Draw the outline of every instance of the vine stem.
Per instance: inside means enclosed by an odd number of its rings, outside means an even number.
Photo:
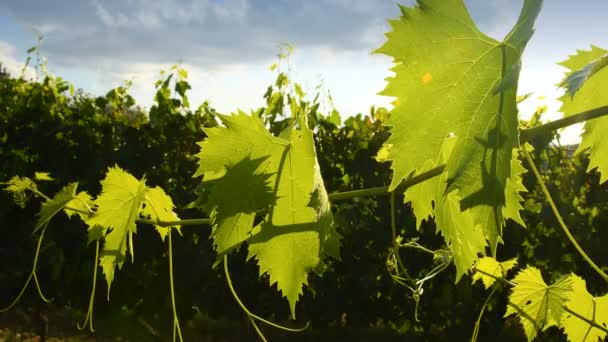
[[[603,106],[576,114],[541,125],[526,129],[522,129],[520,132],[520,139],[527,142],[532,137],[544,133],[566,127],[568,126],[608,115],[608,106]]]
[[[568,228],[558,210],[546,186],[543,181],[541,176],[534,163],[529,153],[525,147],[522,149],[525,157],[541,187],[542,190],[560,226],[570,241],[578,252],[583,258],[604,280],[608,282],[608,276],[585,252],[578,243]]]
[[[230,290],[236,302],[247,315],[252,322],[256,331],[260,336],[262,340],[267,341],[253,320],[257,320],[268,325],[276,328],[282,330],[290,332],[301,332],[305,330],[309,327],[310,323],[311,322],[307,322],[305,326],[301,328],[290,328],[274,323],[252,313],[244,304],[239,297],[234,288],[230,275],[228,265],[228,256],[224,254],[223,264],[224,262],[224,270],[227,283]]]
[[[399,245],[397,241],[396,224],[396,219],[395,198],[395,194],[394,190],[391,194],[390,200],[391,220],[391,228],[393,243],[394,253],[396,257],[398,263],[402,271],[397,274],[399,275],[403,272],[406,277],[410,279],[410,277],[404,264],[399,251]]]
[[[183,341],[183,339],[181,331],[177,314],[175,297],[174,290],[173,270],[172,249],[172,243],[171,230],[169,230],[167,234],[168,242],[169,266],[170,289],[171,295],[172,306],[173,314],[173,339],[175,342],[176,331],[180,341]]]
[[[96,243],[94,266],[93,279],[92,288],[89,301],[89,305],[88,309],[87,314],[82,325],[77,324],[77,329],[82,330],[89,322],[89,328],[90,332],[94,333],[95,331],[93,325],[93,317],[94,299],[96,288],[97,272],[98,264],[97,264],[99,256],[99,240],[97,240]]]
[[[535,136],[572,125],[604,116],[608,115],[608,106],[602,106],[541,125],[535,127],[524,129],[520,129],[520,140],[523,142],[528,141]],[[388,195],[392,192],[388,186],[333,193],[328,195],[330,202],[340,201],[360,197],[383,196]],[[402,181],[393,191],[403,191],[410,187],[440,175],[444,170],[446,165],[442,164],[430,170],[413,176]],[[212,221],[208,218],[200,218],[198,219],[192,219],[173,221],[138,219],[137,223],[156,225],[162,227],[178,225],[186,226],[189,225],[209,225]]]
[[[39,254],[44,235],[45,232],[48,226],[48,221],[42,229],[39,237],[37,245],[34,259],[31,272],[21,290],[15,299],[8,306],[4,308],[0,308],[0,313],[5,312],[9,310],[17,304],[23,295],[29,284],[33,278],[38,292],[43,301],[50,302],[54,299],[47,299],[44,295],[42,291],[36,275],[36,271]]]
[[[478,338],[481,321],[482,318],[485,312],[485,310],[489,302],[489,301],[495,293],[497,289],[497,287],[493,287],[493,289],[484,302],[481,310],[476,321],[474,329],[472,336],[470,340],[472,342],[476,342]]]

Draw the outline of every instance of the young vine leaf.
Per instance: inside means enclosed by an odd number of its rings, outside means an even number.
[[[35,172],[34,178],[38,181],[52,181],[54,180],[48,172]]]
[[[25,208],[26,203],[28,196],[26,195],[27,191],[37,186],[32,180],[27,177],[13,176],[9,181],[4,184],[8,185],[3,189],[8,192],[12,193],[15,203],[22,208]]]
[[[573,296],[573,286],[571,277],[562,277],[551,285],[547,285],[544,281],[540,272],[537,268],[530,266],[519,272],[513,280],[517,285],[513,288],[509,298],[509,305],[504,317],[514,314],[518,314],[529,342],[533,340],[539,331],[543,331],[553,325],[557,326],[561,321],[562,315],[564,312],[564,306]]]
[[[50,199],[45,201],[42,205],[40,210],[38,214],[38,219],[34,229],[34,233],[35,233],[51,220],[55,215],[63,210],[69,202],[73,200],[76,196],[76,192],[78,184],[74,182],[75,183],[71,183],[64,187],[58,192]]]
[[[581,50],[560,64],[569,69],[560,86],[566,88],[566,92],[560,99],[562,103],[561,111],[567,116],[599,107],[608,105],[608,99],[605,95],[605,90],[608,85],[608,51],[592,45],[591,50]],[[600,184],[608,180],[608,158],[604,158],[608,153],[608,142],[604,136],[608,128],[608,116],[595,119],[585,122],[581,143],[575,153],[589,152],[589,161],[588,172],[596,168],[600,174]]]
[[[97,225],[103,227],[104,245],[101,253],[100,264],[105,275],[108,288],[108,299],[116,265],[120,270],[126,258],[127,240],[132,241],[132,234],[136,233],[136,220],[139,216],[148,189],[145,183],[145,179],[139,180],[117,166],[109,168],[104,180],[101,181],[102,192],[94,201],[97,209],[95,215],[86,220],[89,227],[93,228]],[[131,245],[131,257],[134,252]]]
[[[175,207],[170,196],[168,196],[162,188],[158,187],[148,188],[145,193],[145,204],[141,212],[142,216],[148,217],[152,220],[170,222],[179,220],[179,218],[174,211]],[[161,238],[164,241],[170,229],[174,226],[181,235],[180,227],[182,226],[177,225],[170,227],[155,225],[155,227]]]
[[[247,240],[249,245],[248,257],[257,259],[261,276],[268,273],[271,285],[277,282],[277,287],[287,299],[293,316],[295,316],[295,305],[302,291],[302,286],[307,283],[307,273],[313,270],[321,273],[324,267],[322,259],[326,256],[339,257],[339,235],[334,229],[328,198],[322,181],[313,143],[312,133],[304,122],[299,122],[299,130],[293,124],[276,138],[265,128],[261,119],[255,114],[250,115],[240,112],[231,116],[219,116],[225,127],[204,129],[208,137],[201,145],[199,168],[196,175],[204,175],[205,181],[212,184],[208,207],[212,209],[211,216],[214,224],[212,236],[218,253],[225,253]],[[266,210],[265,219],[253,229],[253,220],[258,209]]]
[[[83,221],[87,220],[91,213],[91,211],[95,204],[92,197],[86,191],[81,191],[71,200],[65,205],[64,211],[68,217],[72,217],[74,215],[78,215]],[[74,208],[76,210],[70,210]],[[87,212],[90,214],[85,214]]]
[[[472,277],[472,283],[474,283],[481,280],[486,289],[488,289],[493,285],[497,278],[505,278],[509,270],[510,270],[517,265],[517,258],[515,258],[502,262],[497,261],[494,257],[483,257],[478,260],[475,265],[475,269],[483,272],[475,272]]]
[[[481,225],[494,253],[499,242],[504,221],[502,209],[505,205],[505,186],[510,173],[512,149],[518,146],[518,127],[516,97],[521,55],[533,31],[534,23],[542,4],[542,0],[526,0],[517,23],[503,42],[498,42],[479,31],[469,14],[462,0],[420,0],[415,8],[402,7],[402,18],[389,21],[392,29],[387,35],[387,42],[376,51],[393,57],[396,64],[393,70],[396,76],[388,78],[388,84],[381,94],[394,97],[400,105],[396,106],[386,124],[392,127],[387,144],[391,144],[388,159],[392,161],[393,176],[390,189],[395,189],[404,178],[421,171],[420,167],[437,155],[446,136],[453,133],[459,138],[446,165],[448,192],[459,190],[462,210],[470,209],[475,223]]]
[[[603,327],[608,327],[608,294],[601,297],[593,297],[587,290],[585,280],[574,274],[571,275],[574,293],[571,299],[567,304],[567,308],[574,312]],[[590,342],[603,341],[606,337],[606,332],[594,327],[580,318],[566,312],[562,317],[561,325],[570,341]]]

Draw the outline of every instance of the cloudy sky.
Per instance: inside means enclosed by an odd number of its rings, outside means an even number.
[[[384,42],[384,32],[389,28],[385,20],[400,16],[394,0],[54,0],[0,0],[0,60],[15,72],[25,59],[27,49],[35,44],[37,34],[43,34],[42,52],[48,59],[51,71],[93,94],[102,94],[128,79],[133,80],[132,92],[140,104],[147,106],[151,104],[154,80],[158,79],[159,71],[180,61],[188,69],[193,90],[190,95],[194,106],[207,99],[221,112],[252,108],[262,105],[262,95],[276,75],[267,68],[276,61],[280,43],[289,43],[295,47],[291,62],[293,77],[311,91],[321,83],[332,92],[336,108],[344,114],[367,113],[371,104],[389,106],[391,99],[375,95],[383,88],[391,63],[388,57],[370,53]],[[531,92],[548,97],[540,102],[548,104],[550,112],[556,112],[560,105],[554,100],[558,93],[554,85],[561,79],[563,70],[555,64],[579,49],[586,49],[592,44],[608,48],[608,25],[605,21],[608,10],[608,0],[545,0],[544,8],[537,22],[537,31],[525,54],[520,86],[521,93]],[[464,0],[481,30],[498,39],[505,35],[516,20],[523,0]],[[522,112],[530,112],[540,101],[535,97],[522,107]],[[403,5],[413,5],[413,0],[400,0]]]

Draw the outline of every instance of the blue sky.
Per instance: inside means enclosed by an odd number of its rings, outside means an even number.
[[[140,104],[151,105],[154,83],[160,70],[180,61],[189,71],[193,90],[190,96],[195,106],[207,98],[221,113],[262,106],[262,95],[275,76],[268,68],[277,58],[279,43],[291,43],[296,49],[291,59],[292,77],[311,91],[321,82],[332,93],[337,109],[344,114],[367,113],[371,104],[389,106],[391,99],[376,95],[383,88],[391,66],[390,58],[370,53],[384,42],[384,33],[388,28],[386,20],[400,15],[395,1],[383,0],[55,0],[1,0],[0,5],[0,59],[14,72],[25,59],[25,50],[35,44],[37,34],[44,34],[42,52],[48,59],[51,71],[67,79],[90,93],[101,94],[129,79],[133,80],[132,92]],[[554,86],[562,77],[563,69],[555,64],[579,49],[586,49],[592,44],[608,48],[608,25],[605,21],[608,10],[608,0],[545,0],[544,8],[537,22],[537,30],[524,56],[520,87],[520,93],[531,92],[548,97],[541,102],[548,104],[550,112],[557,112],[559,105],[555,100],[559,93]],[[504,36],[516,20],[523,0],[464,0],[481,30],[498,39]],[[521,107],[522,113],[529,113],[539,102],[536,97]],[[568,140],[574,140],[578,131],[565,132]],[[403,5],[413,5],[413,0],[401,0]]]

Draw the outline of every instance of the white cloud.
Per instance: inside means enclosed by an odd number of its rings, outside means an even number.
[[[8,43],[4,41],[0,41],[0,61],[5,69],[14,77],[18,77],[21,73],[24,65],[24,61],[18,61],[15,56],[16,55],[16,51],[15,47]],[[31,66],[26,69],[25,74],[25,79],[31,79],[35,78],[36,72]]]

